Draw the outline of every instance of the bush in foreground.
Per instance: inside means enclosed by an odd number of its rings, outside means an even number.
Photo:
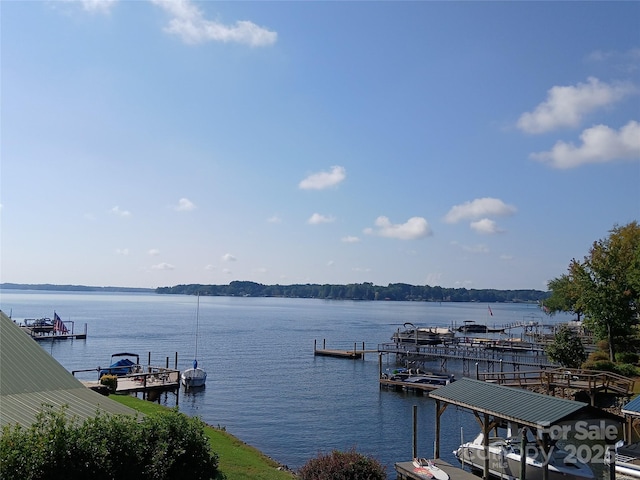
[[[211,451],[202,423],[199,419],[189,417],[174,410],[161,414],[145,416],[141,419],[122,415],[98,415],[81,424],[74,418],[68,418],[64,408],[57,412],[51,407],[46,407],[38,416],[37,422],[28,428],[18,425],[4,427],[0,439],[0,476],[3,480],[86,479],[96,480],[129,479],[169,480],[186,478],[210,480],[218,478],[218,456]]]
[[[342,452],[335,450],[329,454],[320,454],[315,458],[308,461],[298,472],[299,476],[302,480],[383,480],[387,478],[386,473],[386,468],[373,458],[365,456],[356,452],[354,448],[347,452]]]

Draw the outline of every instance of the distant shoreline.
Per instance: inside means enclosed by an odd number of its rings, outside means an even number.
[[[306,298],[332,300],[383,301],[403,301],[469,303],[540,303],[549,296],[549,292],[537,290],[509,290],[450,288],[423,286],[415,286],[407,284],[390,284],[386,286],[377,286],[370,283],[339,285],[324,284],[266,285],[248,281],[233,281],[226,285],[183,284],[170,287],[146,288],[122,287],[102,287],[78,285],[34,284],[1,283],[0,289],[11,290],[74,292],[172,294],[229,297],[265,297],[288,298]]]
[[[104,287],[77,285],[66,285],[44,284],[27,284],[5,283],[0,283],[0,290],[4,289],[9,290],[29,290],[52,291],[64,291],[87,292],[111,292],[134,293],[155,293],[157,289],[153,288],[118,287],[107,286],[109,287]]]

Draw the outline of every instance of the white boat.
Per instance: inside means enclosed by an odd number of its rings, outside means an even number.
[[[426,479],[445,480],[449,480],[449,475],[443,470],[436,466],[434,462],[430,460],[426,459],[421,459],[415,458],[412,463],[414,467],[413,471],[418,477]]]
[[[398,329],[393,335],[391,339],[396,343],[414,344],[421,345],[435,345],[454,341],[455,337],[455,332],[447,327],[434,326],[426,327],[417,327],[409,322],[405,322],[403,330]]]
[[[207,375],[206,371],[199,367],[197,359],[198,341],[199,315],[199,295],[198,293],[197,302],[196,324],[195,345],[195,353],[193,363],[193,367],[185,370],[181,373],[181,382],[185,387],[187,389],[205,386]]]
[[[626,444],[626,445],[621,442],[615,446],[615,470],[616,474],[623,475],[632,478],[636,478],[640,479],[640,443]],[[610,465],[611,461],[611,454],[608,449],[605,459],[605,464]]]
[[[521,459],[521,439],[517,437],[512,439],[507,439],[500,437],[490,437],[488,441],[489,461],[489,474],[507,480],[512,480],[520,477]],[[594,473],[588,465],[571,455],[567,451],[554,446],[549,454],[548,473],[548,480],[589,480],[595,478]],[[472,442],[463,443],[458,449],[453,452],[462,463],[470,466],[472,470],[483,471],[485,454],[483,442],[484,435],[480,433]],[[544,455],[539,447],[533,443],[526,443],[526,466],[525,479],[530,480],[542,480],[543,474]]]

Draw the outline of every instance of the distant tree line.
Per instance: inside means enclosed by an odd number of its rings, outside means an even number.
[[[506,302],[514,302],[521,303],[538,302],[547,298],[549,293],[537,290],[512,290],[445,288],[437,286],[418,286],[402,283],[389,284],[388,286],[378,286],[368,282],[342,285],[326,284],[265,285],[249,281],[233,281],[227,285],[212,285],[190,284],[167,287],[159,287],[155,291],[160,294],[179,294],[211,296],[272,297],[329,299],[350,300],[389,301],[462,302],[479,302],[483,303]]]
[[[0,289],[38,290],[51,291],[71,291],[94,292],[113,292],[136,293],[153,293],[155,289],[147,288],[123,287],[115,287],[109,286],[105,287],[95,286],[73,285],[38,284],[0,283]]]

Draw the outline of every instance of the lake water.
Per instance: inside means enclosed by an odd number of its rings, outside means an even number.
[[[412,408],[416,404],[418,415],[418,454],[424,457],[433,456],[435,403],[426,396],[380,389],[378,383],[378,354],[368,354],[364,361],[313,356],[314,340],[320,348],[325,339],[328,348],[352,348],[355,343],[374,349],[381,343],[389,342],[393,332],[405,322],[421,325],[460,325],[465,319],[499,325],[526,320],[549,321],[535,305],[509,304],[491,304],[492,317],[486,304],[402,302],[364,302],[266,298],[200,297],[198,362],[208,373],[206,389],[195,393],[179,392],[179,410],[220,427],[294,470],[319,453],[355,448],[358,452],[373,456],[386,465],[389,478],[395,478],[393,462],[410,460],[412,451]],[[42,346],[69,371],[109,365],[112,353],[131,352],[140,354],[141,363],[146,364],[149,351],[152,365],[164,366],[167,358],[173,368],[176,351],[180,370],[191,367],[195,347],[196,297],[179,295],[49,292],[4,290],[0,294],[0,308],[15,319],[53,317],[54,310],[65,321],[75,321],[75,332],[81,332],[87,323],[87,340],[41,342]],[[462,429],[466,442],[475,436],[479,428],[471,413],[449,406],[442,419],[441,458],[453,464],[458,464],[452,452],[460,443]],[[461,376],[462,364],[449,363],[449,372]],[[167,394],[160,400],[171,406],[175,406],[175,395]],[[393,358],[385,358],[383,368],[394,367]],[[568,316],[555,316],[553,322],[568,321]],[[83,378],[96,380],[96,372]]]

